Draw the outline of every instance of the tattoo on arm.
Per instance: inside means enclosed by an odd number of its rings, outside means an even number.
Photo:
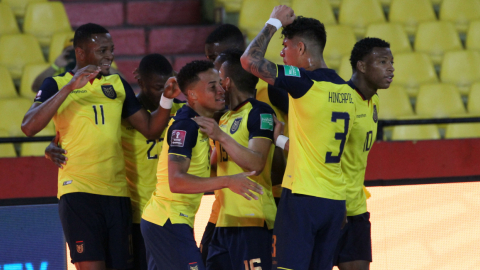
[[[277,68],[275,64],[271,62],[264,58],[268,45],[272,37],[276,31],[275,26],[267,24],[260,33],[251,43],[248,47],[245,54],[248,56],[248,67],[247,71],[262,79],[268,83],[273,85],[276,78]]]

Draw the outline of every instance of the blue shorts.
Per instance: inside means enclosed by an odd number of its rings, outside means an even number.
[[[147,270],[148,268],[146,260],[146,253],[144,240],[142,235],[141,232],[140,224],[133,223],[132,226],[132,235],[134,262],[134,266],[131,270]]]
[[[369,212],[355,216],[346,217],[348,221],[342,231],[342,235],[338,243],[335,253],[334,262],[336,266],[341,263],[360,260],[372,262],[371,228],[371,224],[369,220],[370,216]]]
[[[131,228],[132,224],[130,197],[121,197],[109,196],[77,192],[79,193],[70,193],[62,195],[59,202],[59,213],[65,237],[70,250],[70,255],[73,263],[85,261],[105,261],[107,268],[122,269],[130,269],[133,265],[133,254]]]
[[[212,270],[224,269],[233,270],[258,269],[271,269],[272,265],[272,261],[271,252],[272,248],[271,241],[273,232],[266,227],[216,227],[209,248],[209,252],[207,260],[207,269]]]
[[[140,224],[145,243],[148,267],[149,270],[161,270],[168,269],[189,270],[193,269],[198,270],[206,270],[200,252],[196,244],[194,237],[193,230],[188,224],[172,224],[169,220],[162,226],[152,223],[142,219]]]
[[[204,234],[203,234],[200,246],[200,251],[202,255],[202,259],[205,265],[206,265],[206,261],[208,256],[209,247],[211,240],[213,236],[214,231],[216,224],[214,223],[208,222],[205,229]]]
[[[346,211],[346,206],[345,201],[334,200],[298,194],[292,194],[290,189],[284,188],[277,213],[273,235],[273,248],[272,252],[273,262],[273,269],[287,269],[304,270],[308,269],[323,270],[331,270],[333,266],[334,251],[341,234],[341,228]]]

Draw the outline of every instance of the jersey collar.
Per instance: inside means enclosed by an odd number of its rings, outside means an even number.
[[[94,80],[98,78],[94,78],[90,80],[89,79],[90,84],[93,84]],[[69,71],[69,72],[72,76],[72,77],[76,74],[72,71]],[[102,74],[99,80],[104,76]]]
[[[176,115],[174,117],[175,120],[186,119],[190,119],[201,115],[196,112],[190,107],[186,105],[185,105],[177,111]]]
[[[233,111],[237,111],[241,109],[241,108],[252,100],[253,100],[253,98],[249,98],[239,104],[233,109],[231,110]]]
[[[364,100],[366,100],[365,96],[361,93],[355,85],[352,80],[349,80],[347,83],[350,87],[356,91],[362,98],[362,100],[366,101]]]

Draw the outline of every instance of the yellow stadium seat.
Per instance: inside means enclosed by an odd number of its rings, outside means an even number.
[[[404,53],[411,52],[412,50],[408,37],[402,26],[400,24],[386,23],[382,23],[380,24],[372,24],[367,28],[366,37],[375,37],[380,38],[390,43],[390,48],[393,54],[400,53]]]
[[[9,72],[5,67],[1,66],[0,67],[0,99],[10,98],[14,98],[18,97],[15,87]]]
[[[440,134],[438,129],[436,125],[406,125],[402,126],[393,126],[392,140],[396,141],[401,140],[429,140],[440,139]]]
[[[378,1],[381,5],[385,7],[389,7],[391,4],[392,0],[378,0]]]
[[[28,4],[32,3],[41,2],[47,2],[47,0],[2,0],[2,2],[8,4],[11,8],[16,17],[22,18],[26,15],[25,14]]]
[[[429,83],[434,83],[438,82],[438,80],[434,67],[429,58],[427,54],[421,53],[417,53],[412,53],[398,54],[394,56],[394,69],[395,67],[393,82],[394,85],[400,85],[404,87],[410,97],[414,97],[417,95],[420,84]]]
[[[242,3],[242,0],[215,0],[215,4],[218,8],[218,6],[222,6],[224,7],[226,12],[233,13],[240,12],[241,7]]]
[[[356,40],[353,30],[349,26],[343,25],[329,25],[331,26],[326,26],[327,40],[323,55],[325,60],[330,64],[329,68],[337,69],[340,65],[341,60],[344,55],[350,55]]]
[[[332,8],[339,8],[341,5],[342,0],[329,0],[329,2]]]
[[[460,33],[464,33],[467,31],[469,23],[472,21],[480,19],[480,1],[476,0],[444,0],[441,4],[439,16],[441,20],[453,22]]]
[[[29,34],[14,34],[12,35],[4,35],[0,37],[0,65],[6,66],[14,80],[15,80],[20,78],[25,65],[31,63],[45,63],[43,55],[38,42],[35,37]]]
[[[435,21],[436,18],[433,7],[429,0],[393,0],[390,7],[389,18],[390,23],[399,23],[403,25],[405,30],[407,34],[413,36],[416,32],[417,27],[419,23],[430,21]]]
[[[25,66],[23,75],[22,75],[20,87],[20,95],[31,100],[35,98],[36,94],[37,93],[32,91],[32,85],[36,77],[45,70],[49,67],[49,64],[30,64]]]
[[[466,40],[466,49],[473,50],[480,50],[480,19],[479,21],[475,21],[471,22],[467,33]]]
[[[0,122],[0,129],[3,129],[7,131],[9,135],[14,137],[19,136],[25,136],[21,130],[21,124],[23,120],[25,114],[32,105],[33,101],[25,98],[13,98],[11,99],[0,99],[0,114],[2,118]]]
[[[74,31],[67,31],[69,32],[65,32],[55,33],[52,37],[52,39],[50,45],[48,60],[49,63],[54,63],[56,59],[62,52],[65,47],[66,41],[69,38],[73,39],[74,35]]]
[[[280,55],[281,50],[282,52],[283,46],[283,41],[281,33],[281,31],[277,31],[272,38],[267,48],[267,50],[265,54],[265,58],[277,64],[279,64],[283,65],[283,59]]]
[[[379,119],[383,119],[388,120],[395,119],[403,117],[410,117],[414,115],[414,113],[407,94],[404,88],[400,86],[391,86],[387,89],[381,89],[377,91],[380,100],[380,104]]]
[[[480,81],[480,52],[474,51],[457,51],[453,52],[447,52],[444,56],[440,77],[442,82],[453,83],[457,86],[459,90],[462,95],[467,95],[469,91],[471,84],[477,81]]]
[[[419,25],[415,39],[415,51],[427,53],[435,65],[441,64],[444,55],[446,51],[462,50],[462,45],[459,36],[454,26],[451,22],[443,21],[437,21],[433,22],[426,22]]]
[[[12,143],[0,143],[0,158],[4,158],[15,157],[17,156],[16,153],[14,146]],[[2,129],[0,129],[0,138],[4,138],[9,137],[8,132]]]
[[[440,5],[443,0],[430,0],[430,2],[434,5]]]
[[[480,123],[459,123],[457,124],[448,124],[446,128],[445,137],[447,139],[453,139],[474,138],[480,138]]]
[[[244,31],[246,31],[249,43],[263,28],[270,15],[272,11],[275,6],[279,5],[279,0],[243,0],[242,5],[239,16],[239,28]]]
[[[385,17],[381,6],[378,0],[343,0],[340,8],[339,15],[339,23],[342,24],[348,25],[352,27],[357,37],[363,37],[369,24],[377,23],[381,23],[385,22]]]
[[[421,86],[416,101],[416,114],[423,117],[440,118],[451,117],[458,115],[462,115],[466,114],[466,111],[460,95],[454,84],[440,83],[434,84],[426,84]]]
[[[10,8],[10,6],[5,3],[0,3],[0,35],[7,34],[16,34],[20,32],[15,17]]]
[[[317,19],[325,25],[334,25],[337,23],[332,9],[330,3],[326,0],[292,0],[292,6],[291,6],[294,11],[296,16],[301,16],[313,18]]]
[[[480,115],[480,82],[476,83],[472,84],[469,94],[468,98],[467,109],[470,115]]]
[[[30,142],[26,143],[22,143],[21,147],[20,154],[21,157],[32,156],[44,156],[46,147],[51,143],[49,142]],[[54,125],[49,124],[49,125],[37,134],[36,137],[41,136],[55,136],[55,130],[53,126]]]
[[[46,2],[44,3],[32,3],[28,5],[23,28],[25,33],[29,33],[36,36],[41,46],[44,47],[49,46],[51,41],[52,35],[57,32],[64,32],[72,30],[64,7],[61,2]]]
[[[350,61],[350,55],[344,55],[342,58],[340,65],[338,69],[338,75],[343,79],[346,81],[350,80],[353,70],[352,72],[352,67]],[[328,64],[326,65],[330,67]]]

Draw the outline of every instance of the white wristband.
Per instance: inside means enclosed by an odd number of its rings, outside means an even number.
[[[284,149],[285,149],[285,145],[286,143],[289,139],[289,138],[283,135],[279,135],[277,138],[276,142],[276,146],[281,148]]]
[[[282,24],[280,20],[275,18],[271,18],[265,23],[268,24],[275,26],[278,31],[282,26]]]
[[[161,105],[159,106],[165,109],[171,109],[173,105],[173,99],[168,98],[164,97],[164,96],[162,93],[161,99],[159,104]]]

